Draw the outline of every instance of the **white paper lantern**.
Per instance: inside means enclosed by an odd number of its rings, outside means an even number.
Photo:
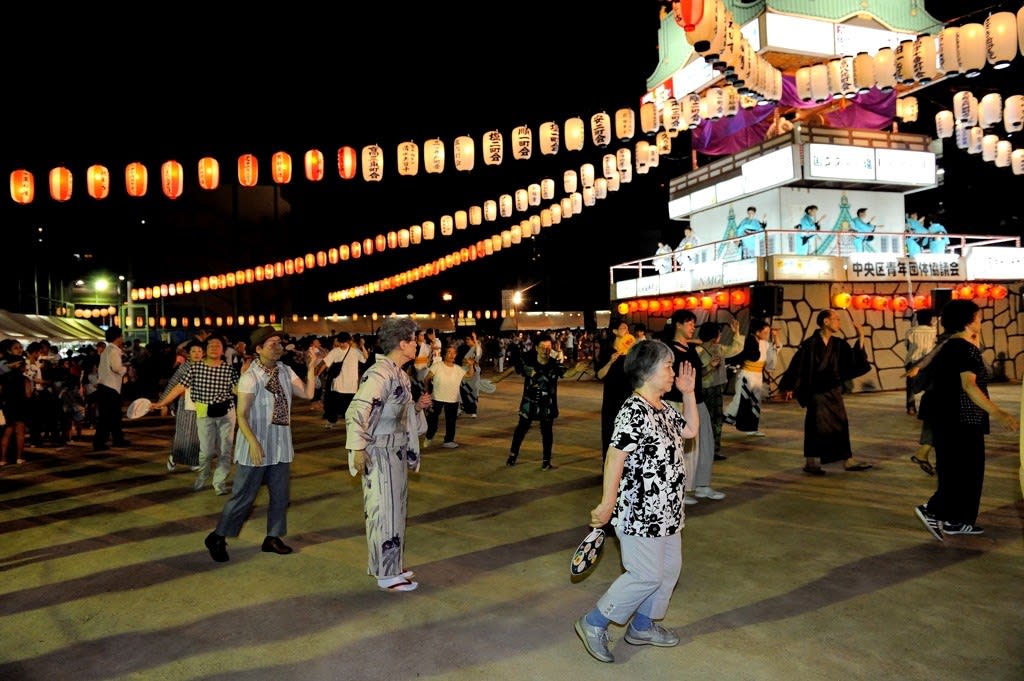
[[[973,127],[957,122],[954,128],[954,133],[957,149],[966,150],[970,147],[970,132]]]
[[[968,135],[968,143],[967,152],[970,154],[979,154],[983,152],[984,138],[984,133],[981,127],[977,126],[969,128]]]
[[[647,164],[649,168],[658,167],[660,160],[660,155],[657,148],[657,144],[650,144],[648,150],[648,164]]]
[[[662,127],[668,131],[676,131],[680,129],[682,125],[681,112],[681,104],[675,97],[669,97],[663,102],[662,115]]]
[[[795,86],[798,97],[805,102],[813,101],[813,94],[811,88],[811,68],[806,66],[798,68],[795,74]],[[874,83],[872,71],[872,85]]]
[[[512,243],[512,235],[511,230],[504,230],[500,233],[501,245],[502,248],[507,248],[511,247]]]
[[[572,199],[570,196],[563,197],[560,202],[561,210],[561,215],[563,220],[569,219],[574,216]]]
[[[590,120],[592,141],[595,146],[599,148],[604,148],[611,142],[612,134],[612,128],[611,117],[605,112],[600,112],[592,115]]]
[[[621,141],[628,141],[635,135],[635,112],[630,108],[621,108],[616,111],[615,122],[616,137]]]
[[[851,98],[855,96],[857,89],[854,82],[853,65],[853,58],[849,57],[841,57],[831,60],[828,64],[828,84],[829,91],[835,99],[846,98]]]
[[[539,234],[541,227],[541,221],[539,215],[535,214],[529,217],[529,221],[531,228],[532,234]]]
[[[931,82],[937,76],[937,48],[936,37],[931,35],[921,35],[915,41],[913,47],[913,54],[911,63],[913,79],[923,84]]]
[[[540,219],[542,228],[546,228],[552,226],[552,217],[550,208],[545,208],[540,211]]]
[[[656,136],[656,142],[654,147],[659,155],[667,155],[671,152],[672,142],[672,137],[667,131],[660,131]]]
[[[937,138],[944,139],[952,136],[954,129],[954,117],[952,111],[944,110],[937,113],[935,117]]]
[[[968,91],[960,91],[954,95],[953,113],[956,121],[969,127],[977,126],[978,116],[978,104],[972,93]]]
[[[473,138],[469,136],[460,136],[455,139],[453,146],[454,165],[458,171],[472,171],[475,164],[475,144]]]
[[[560,128],[556,122],[550,121],[541,124],[539,128],[539,136],[540,148],[542,155],[553,155],[557,154],[560,148]]]
[[[397,169],[400,176],[414,176],[418,174],[419,162],[419,146],[414,142],[408,141],[399,144],[397,150]],[[427,166],[425,158],[423,166]]]
[[[517,160],[529,160],[532,155],[532,130],[526,125],[516,127],[513,131],[512,135],[513,157]]]
[[[863,51],[858,53],[854,59],[854,82],[859,93],[863,93],[868,91],[875,85],[874,66],[874,60],[867,52]]]
[[[578,182],[577,174],[575,170],[566,170],[563,174],[563,189],[566,194],[571,194],[577,190]]]
[[[695,23],[693,31],[684,31],[684,35],[691,46],[706,59],[713,59],[719,56],[710,54],[712,43],[718,32],[724,30],[725,13],[721,0],[704,0],[703,14],[700,20]],[[723,25],[719,26],[720,21]]]
[[[540,184],[542,200],[550,200],[554,198],[555,188],[555,181],[551,178],[543,178]]]
[[[901,118],[904,122],[914,122],[917,120],[919,108],[917,99],[914,97],[904,97],[897,100],[897,117]]]
[[[974,77],[980,74],[986,63],[985,29],[981,23],[969,23],[960,27],[958,46],[958,58],[961,69],[967,77]]]
[[[443,140],[438,139],[431,139],[424,142],[423,164],[425,171],[429,174],[438,174],[443,172],[445,163],[445,152]]]
[[[1016,12],[1016,18],[1019,50],[1022,56],[1024,53],[1024,5]]]
[[[912,63],[914,40],[906,39],[899,42],[895,51],[894,66],[896,82],[902,84],[908,84],[913,82],[913,74]]]
[[[493,200],[484,200],[483,209],[484,217],[485,221],[492,222],[497,219],[497,203]]]
[[[578,151],[582,150],[584,143],[585,126],[581,117],[574,117],[567,120],[565,124],[565,146],[568,151]]]
[[[513,210],[514,203],[512,195],[507,194],[500,195],[498,204],[499,208],[499,215],[503,218],[511,217]]]
[[[979,104],[979,116],[981,128],[990,128],[1002,121],[1003,104],[1001,95],[993,92],[985,95],[981,100]]]
[[[608,180],[604,178],[596,178],[594,185],[594,195],[597,200],[602,200],[607,197],[608,187]]]
[[[533,225],[530,219],[525,219],[520,222],[520,226],[522,238],[529,238],[533,236],[534,232]]]
[[[877,88],[884,92],[890,91],[895,87],[896,81],[894,60],[895,56],[891,48],[886,47],[879,50],[874,57],[874,72],[875,84]]]
[[[620,168],[619,175],[619,179],[621,184],[631,183],[633,175],[632,165],[631,165],[624,168]]]
[[[508,231],[509,235],[509,245],[521,244],[522,234],[522,230],[520,225],[512,225]],[[503,247],[505,244],[505,232],[502,233]]]
[[[503,243],[501,234],[496,234],[491,237],[492,250],[496,252],[501,250]]]
[[[641,130],[646,134],[652,134],[658,130],[658,119],[656,106],[654,102],[648,101],[641,104],[640,115]]]
[[[573,215],[577,215],[581,213],[583,205],[583,198],[581,192],[576,192],[571,195],[571,202],[573,213]]]
[[[383,149],[377,145],[367,145],[362,150],[362,172],[364,181],[371,182],[375,181],[378,182],[382,180],[383,176]]]
[[[417,245],[421,243],[423,238],[423,231],[421,225],[412,225],[408,231],[410,244]]]
[[[562,219],[562,212],[560,203],[555,203],[550,206],[552,224],[555,225],[560,223]]]
[[[403,229],[398,230],[398,246],[401,248],[408,248],[409,244],[410,244],[411,234],[409,229],[401,228]]]
[[[529,195],[527,189],[516,189],[514,196],[514,200],[515,210],[518,212],[525,212],[529,206]]]
[[[1011,157],[1013,149],[1011,141],[1005,140],[999,140],[996,145],[995,165],[998,167],[1009,167],[1011,162]]]
[[[627,148],[621,148],[616,153],[616,164],[620,174],[624,169],[632,167],[632,151]]]
[[[605,154],[602,158],[602,176],[607,178],[617,174],[616,158],[614,154]]]
[[[457,210],[454,214],[454,225],[456,229],[461,230],[467,229],[468,225],[468,213],[464,210]]]
[[[541,188],[539,183],[532,183],[527,186],[528,202],[528,206],[539,206],[541,201]]]
[[[435,222],[427,220],[422,223],[422,235],[424,240],[433,240],[435,237]]]
[[[695,129],[701,122],[700,111],[701,97],[695,93],[691,93],[686,95],[679,101],[681,118],[679,129]]]
[[[812,99],[817,103],[823,103],[831,99],[831,93],[829,89],[828,72],[828,66],[825,64],[816,64],[811,67],[811,75],[810,73]]]
[[[648,170],[648,164],[650,145],[647,141],[641,140],[636,143],[634,152],[635,166],[637,174],[646,174]]]
[[[995,162],[997,144],[999,141],[999,136],[992,134],[984,135],[982,139],[982,157],[985,162]]]
[[[587,207],[591,207],[595,205],[596,201],[595,192],[593,187],[588,188],[584,188],[581,194],[582,198],[582,205]]]
[[[725,102],[726,116],[729,117],[733,117],[738,113],[739,107],[739,99],[740,99],[738,91],[734,86],[726,86],[724,89],[726,104]],[[780,73],[779,84],[781,88],[781,71]]]
[[[620,187],[620,176],[621,175],[617,174],[609,178],[606,178],[607,182],[607,191],[609,192],[618,191]],[[595,184],[596,187],[596,181]]]
[[[585,163],[581,165],[579,177],[580,177],[580,183],[584,189],[592,187],[595,177],[595,169],[592,163]]]
[[[452,215],[442,215],[440,219],[440,232],[442,236],[450,236],[453,234],[454,222]]]
[[[499,130],[493,130],[485,133],[482,138],[482,155],[485,165],[492,166],[501,165],[503,158],[503,136]]]
[[[1024,149],[1015,149],[1011,154],[1011,164],[1013,175],[1024,175]]]
[[[483,212],[481,207],[477,205],[470,206],[468,216],[470,225],[477,226],[483,223]]]
[[[723,88],[713,87],[707,90],[704,95],[705,109],[708,118],[712,120],[719,120],[725,116],[725,93]]]
[[[1017,19],[1013,13],[1007,11],[990,14],[986,19],[984,25],[986,36],[986,62],[995,69],[1001,69],[1009,67],[1017,52]]]
[[[960,74],[960,68],[957,43],[959,36],[959,27],[948,27],[939,32],[937,42],[937,71],[942,74],[951,76]]]
[[[1014,132],[1021,131],[1024,126],[1024,95],[1013,95],[1007,98],[1004,105],[1003,116],[1004,129],[1008,132]]]

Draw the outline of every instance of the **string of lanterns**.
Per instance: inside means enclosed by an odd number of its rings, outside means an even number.
[[[1001,122],[1007,134],[1024,130],[1024,95],[1012,95],[1005,99],[998,93],[987,93],[980,101],[969,91],[964,90],[954,94],[952,110],[944,110],[937,113],[935,119],[937,137],[941,139],[955,138],[957,148],[965,151],[969,154],[980,154],[984,161],[993,163],[998,167],[1011,167],[1014,175],[1024,175],[1024,149],[1014,149],[1009,139],[1002,139],[995,132],[996,126]]]
[[[712,293],[691,294],[673,297],[651,298],[645,298],[621,302],[616,307],[618,314],[645,312],[652,316],[661,316],[668,317],[676,310],[684,309],[691,310],[711,310],[715,308],[740,307],[746,305],[749,301],[749,291],[745,289],[734,289],[730,290],[722,290]]]
[[[148,316],[125,316],[125,328],[210,328],[254,326],[258,324],[277,324],[280,318],[276,313],[268,314],[214,315]],[[444,313],[432,312],[423,317],[433,320],[438,318],[477,319],[495,320],[515,317],[517,313],[515,308],[496,310],[460,310],[456,313]],[[343,318],[337,314],[322,315],[318,314],[306,315],[293,314],[290,319],[294,322],[309,320],[318,323],[321,319],[338,322]],[[376,311],[368,315],[351,314],[352,322],[357,322],[364,317],[377,321],[383,316]],[[110,320],[115,326],[120,323],[115,310]],[[99,317],[99,314],[75,315],[85,317]],[[415,319],[421,316],[413,312],[410,317]],[[395,312],[389,316],[398,316]]]
[[[932,295],[915,295],[911,297],[900,295],[887,296],[874,294],[858,294],[847,292],[838,292],[832,298],[833,306],[838,309],[849,309],[864,310],[904,312],[908,309],[920,310],[932,308]],[[1005,285],[986,283],[967,283],[952,289],[952,299],[981,300],[985,299],[1002,300],[1010,293]]]

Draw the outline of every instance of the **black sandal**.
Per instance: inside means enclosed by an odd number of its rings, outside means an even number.
[[[919,459],[916,455],[912,455],[910,458],[912,462],[916,463],[920,467],[922,471],[929,475],[934,476],[935,474],[934,468],[930,461],[926,459]]]

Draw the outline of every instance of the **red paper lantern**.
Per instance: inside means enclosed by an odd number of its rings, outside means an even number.
[[[628,305],[628,309],[630,313],[634,313],[638,311],[639,307],[639,306],[637,301],[629,301]]]
[[[645,299],[641,299],[638,303],[638,309],[641,311],[647,311],[649,307],[649,302]]]
[[[892,298],[891,307],[894,312],[903,312],[909,308],[910,303],[906,297],[902,296],[896,296]]]
[[[353,147],[347,146],[339,148],[337,157],[338,159],[338,169],[341,179],[350,180],[354,178],[358,169],[357,152]]]
[[[328,263],[328,254],[324,251],[318,251],[316,254],[316,266],[321,267],[325,267]],[[309,266],[312,267],[312,265]]]
[[[704,0],[676,0],[672,5],[675,22],[687,32],[692,32],[703,17],[704,5]]]
[[[205,190],[215,190],[219,185],[219,163],[215,158],[209,157],[204,157],[199,160],[198,165],[198,175],[200,187]]]
[[[305,261],[304,257],[296,257],[294,260],[293,270],[295,274],[303,274],[305,267]]]
[[[129,195],[135,197],[141,197],[145,195],[148,187],[148,171],[145,165],[140,162],[133,162],[126,167],[125,176],[126,190]]]
[[[705,295],[700,298],[700,307],[705,310],[709,310],[714,306],[714,301],[712,297]]]
[[[655,313],[660,312],[661,308],[661,304],[659,300],[652,300],[650,303],[648,308],[651,313]]]
[[[979,284],[976,288],[976,296],[979,298],[985,298],[989,297],[991,293],[992,285],[990,284]]]
[[[1000,300],[1006,298],[1008,294],[1008,290],[1006,286],[1000,285],[994,285],[990,292],[990,297],[996,300]]]
[[[852,302],[854,309],[863,310],[868,309],[872,304],[872,296],[865,294],[861,294],[853,297],[853,301]]]
[[[691,295],[686,297],[686,309],[691,310],[698,309],[700,302],[698,296]]]
[[[727,307],[729,304],[729,293],[726,291],[719,291],[715,293],[714,298],[715,303],[721,307]]]
[[[872,308],[877,311],[881,311],[886,310],[889,306],[889,299],[883,296],[874,296],[871,303]]]
[[[833,306],[838,309],[848,309],[852,301],[852,295],[847,292],[842,292],[837,294],[833,298]]]
[[[290,183],[292,176],[292,162],[291,155],[283,151],[279,151],[273,154],[271,167],[273,181],[278,184],[285,184]]]
[[[105,166],[99,165],[93,165],[88,168],[86,181],[88,194],[95,199],[104,199],[109,195],[110,185],[110,178],[109,171]]]
[[[324,168],[324,158],[322,152],[315,149],[311,149],[306,152],[304,157],[305,173],[308,180],[313,181],[319,181],[323,179],[325,173]]]
[[[183,189],[183,172],[182,165],[178,162],[170,159],[161,166],[161,182],[163,193],[169,198],[173,200],[181,196]]]
[[[972,300],[976,295],[975,288],[971,285],[967,284],[960,287],[957,291],[960,300]]]
[[[14,170],[10,176],[10,190],[12,198],[16,203],[23,204],[28,204],[33,201],[35,188],[33,175],[30,171],[24,170]]]
[[[741,289],[737,289],[731,293],[731,300],[732,304],[736,306],[740,306],[746,304],[748,299],[746,290]]]
[[[926,303],[926,296],[922,295],[915,295],[913,298],[913,306],[915,310],[921,310],[930,307],[930,304]]]
[[[672,304],[674,309],[677,310],[681,309],[685,309],[686,301],[684,297],[677,297],[673,299]]]
[[[256,185],[258,180],[258,161],[254,155],[250,154],[243,154],[238,158],[237,169],[239,184],[246,187],[252,187]]]
[[[49,174],[49,182],[51,198],[59,202],[67,201],[72,196],[72,175],[69,169],[65,167],[52,168]]]

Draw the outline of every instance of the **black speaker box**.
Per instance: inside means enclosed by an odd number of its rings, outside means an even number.
[[[775,285],[755,285],[750,288],[750,306],[751,316],[764,319],[782,314],[783,298],[783,287]]]
[[[953,293],[953,289],[945,289],[937,288],[932,290],[931,296],[932,302],[932,310],[936,317],[940,316],[945,305],[952,300]]]

